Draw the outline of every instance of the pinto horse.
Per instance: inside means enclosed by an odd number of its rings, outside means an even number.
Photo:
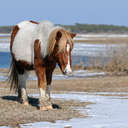
[[[57,62],[63,74],[67,75],[71,73],[72,72],[71,61],[71,53],[73,46],[73,38],[76,34],[71,33],[63,28],[62,27],[54,26],[51,22],[47,21],[41,21],[40,23],[33,21],[23,21],[18,24],[14,27],[11,35],[10,48],[12,59],[10,67],[9,79],[10,81],[10,87],[11,89],[15,89],[18,93],[18,101],[24,105],[28,105],[28,99],[26,89],[26,82],[30,70],[35,70],[38,80],[38,87],[40,91],[39,105],[39,109],[41,110],[45,110],[52,109],[52,105],[50,101],[50,88],[52,80],[52,74],[55,69]]]

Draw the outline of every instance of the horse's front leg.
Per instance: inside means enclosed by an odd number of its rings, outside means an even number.
[[[46,89],[46,94],[50,101],[50,94],[51,86],[52,76],[52,72],[47,70],[46,73],[47,84]]]
[[[44,63],[43,60],[42,56],[40,54],[40,45],[38,40],[36,40],[34,44],[34,65],[38,80],[38,87],[40,91],[39,105],[39,109],[42,110],[47,110],[52,109],[52,105],[50,101],[49,102],[49,98],[46,94],[46,88],[47,84],[46,77],[46,68]]]
[[[46,70],[46,75],[47,85],[46,90],[46,94],[49,98],[50,101],[50,92],[51,88],[52,76],[53,70],[55,69],[56,65],[56,63],[54,62],[51,63],[53,64],[47,65]]]
[[[45,68],[44,67],[40,67],[39,70],[36,68],[36,71],[38,79],[38,86],[40,91],[39,106],[40,111],[41,110],[45,110],[52,109],[52,105],[50,101],[49,102],[49,98],[46,92],[47,83],[46,80]]]

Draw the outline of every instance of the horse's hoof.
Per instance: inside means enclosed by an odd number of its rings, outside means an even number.
[[[43,111],[52,110],[53,109],[52,105],[47,105],[49,106],[43,106],[39,108],[39,109]]]
[[[52,105],[48,105],[50,106],[47,106],[48,111],[49,110],[53,109]]]
[[[42,110],[49,110],[53,109],[51,101],[50,102],[49,97],[43,97],[42,99],[42,96],[39,100],[39,109]]]
[[[24,106],[28,106],[29,105],[28,101],[27,101],[23,103]]]
[[[23,101],[23,99],[19,98],[18,97],[17,101],[25,106],[28,106],[29,105],[28,101]]]

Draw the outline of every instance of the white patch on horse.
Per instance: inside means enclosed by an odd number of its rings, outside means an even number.
[[[48,54],[48,40],[50,35],[52,31],[59,28],[62,28],[58,26],[54,26],[51,22],[47,21],[41,21],[38,25],[35,30],[35,35],[34,39],[37,40],[35,39],[39,39],[39,40],[41,47],[41,53],[43,58],[45,58]]]
[[[70,59],[69,54],[70,46],[71,45],[67,44],[67,50],[66,48],[68,55],[68,63],[64,71],[64,72],[68,74],[72,72],[72,70],[70,64]]]
[[[46,95],[46,91],[41,88],[40,89],[40,97],[45,97]]]
[[[29,63],[29,64],[33,64],[34,62],[34,44],[35,40],[39,39],[41,47],[41,53],[43,58],[45,58],[46,57],[48,53],[47,48],[48,50],[48,39],[51,32],[55,29],[59,28],[60,27],[55,27],[51,22],[47,21],[42,21],[38,24],[34,24],[29,21],[24,21],[18,24],[19,30],[14,40],[12,48],[12,53],[14,54],[17,61],[19,60],[23,60]]]
[[[47,56],[48,52],[47,53],[48,45],[48,39],[51,32],[53,30],[54,26],[51,22],[47,21],[41,21],[38,25],[35,30],[35,35],[34,39],[37,40],[35,39],[39,39],[41,47],[41,53],[43,58],[45,58]]]
[[[69,54],[70,47],[69,43],[68,45],[67,43],[67,51]]]
[[[18,24],[19,30],[15,37],[12,48],[13,55],[14,54],[17,61],[19,60],[23,60],[26,61],[31,64],[32,62],[33,57],[32,54],[33,56],[32,51],[32,40],[34,31],[37,25],[32,23],[28,21],[24,21]]]

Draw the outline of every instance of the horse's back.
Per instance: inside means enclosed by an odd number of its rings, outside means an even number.
[[[33,23],[29,21],[24,21],[16,25],[19,29],[16,35],[15,36],[12,47],[12,52],[15,56],[15,58],[18,62],[18,60],[22,60],[28,62],[28,63],[32,63],[33,59],[33,41],[34,31],[37,25],[38,24]]]

